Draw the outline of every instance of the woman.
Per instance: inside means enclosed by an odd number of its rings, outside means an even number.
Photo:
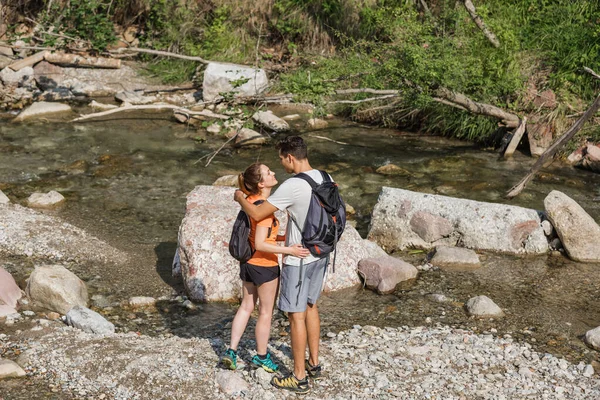
[[[222,363],[229,369],[237,370],[237,347],[258,300],[259,304],[259,316],[255,328],[256,348],[257,354],[252,359],[252,363],[270,372],[278,371],[278,365],[273,362],[267,348],[275,299],[278,287],[280,272],[276,253],[291,255],[302,258],[308,255],[309,251],[300,245],[288,247],[277,246],[276,241],[284,241],[286,237],[278,235],[278,221],[273,214],[259,222],[251,220],[250,242],[255,252],[250,260],[240,265],[240,277],[243,282],[243,295],[242,302],[234,318],[232,325],[230,346],[222,358]],[[247,196],[246,200],[253,203],[259,200],[266,200],[270,194],[273,187],[278,183],[273,172],[265,164],[253,163],[238,178],[239,187]]]

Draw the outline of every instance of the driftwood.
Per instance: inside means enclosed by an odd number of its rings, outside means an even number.
[[[121,112],[137,110],[163,110],[170,109],[176,112],[190,116],[204,116],[210,118],[223,119],[225,120],[231,118],[228,116],[214,113],[209,110],[193,111],[171,104],[156,104],[154,105],[132,105],[95,113],[84,115],[71,121],[72,122],[78,122],[91,119],[105,116]]]
[[[587,111],[564,134],[543,153],[533,166],[525,177],[516,185],[512,187],[506,195],[508,199],[513,198],[518,195],[531,180],[539,169],[543,167],[548,160],[552,158],[559,148],[565,144],[582,128],[586,121],[592,117],[600,108],[600,96],[598,96]]]
[[[117,54],[129,51],[149,54],[170,57],[200,62],[206,64],[212,61],[206,60],[200,57],[183,55],[169,52],[156,50],[139,48],[135,47],[129,47],[111,51],[109,52]]]
[[[520,118],[516,115],[503,110],[500,108],[492,105],[476,102],[470,99],[466,96],[460,93],[454,92],[446,88],[441,87],[435,90],[433,99],[442,103],[460,108],[476,114],[484,115],[494,117],[500,119],[505,126],[512,128],[517,128],[520,122]]]
[[[386,99],[396,97],[399,95],[397,94],[390,94],[388,95],[387,95],[359,100],[341,100],[326,102],[329,104],[358,104],[360,103],[373,101]]]
[[[464,5],[466,9],[475,23],[494,47],[498,48],[500,47],[500,43],[498,39],[492,31],[487,27],[482,19],[476,12],[476,10],[471,0],[464,0]]]
[[[337,90],[336,89],[335,94],[347,94],[362,93],[379,94],[383,95],[392,94],[397,94],[400,92],[397,90],[381,90],[369,88],[357,88],[355,89],[343,89]]]
[[[504,153],[504,157],[507,158],[513,155],[513,154],[521,140],[526,129],[527,117],[524,117],[519,126],[515,131],[511,140]]]
[[[50,53],[48,51],[44,50],[33,55],[20,60],[10,64],[8,67],[14,71],[17,71],[25,67],[33,65],[43,60],[44,60],[45,56]]]
[[[94,57],[77,55],[59,52],[57,53],[49,53],[45,54],[44,59],[50,63],[67,67],[103,68],[110,69],[119,69],[121,66],[121,60],[118,59]]]

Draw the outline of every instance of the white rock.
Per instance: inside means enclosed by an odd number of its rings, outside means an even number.
[[[416,278],[418,274],[418,270],[410,264],[400,259],[386,255],[378,258],[369,258],[360,260],[358,264],[358,272],[363,277],[365,284],[368,288],[377,290],[378,293],[383,294],[392,293],[400,282]]]
[[[18,71],[14,71],[7,67],[0,71],[0,78],[5,86],[11,86],[15,87],[19,86],[31,89],[35,88],[34,69],[30,67],[23,67]]]
[[[51,191],[47,193],[39,193],[37,192],[30,195],[28,199],[28,206],[36,208],[50,208],[58,205],[64,202],[66,198],[56,191]]]
[[[576,202],[563,193],[558,191],[554,190],[544,199],[544,205],[549,219],[555,228],[564,248],[571,259],[582,262],[600,262],[600,227],[590,215]]]
[[[223,392],[230,396],[234,396],[242,394],[242,392],[246,392],[249,390],[249,386],[247,382],[238,374],[232,371],[218,371],[216,375],[216,381],[220,388]]]
[[[5,268],[0,267],[0,305],[4,304],[14,309],[17,307],[17,302],[22,296],[22,292],[14,279],[11,274],[4,269]]]
[[[227,186],[238,187],[238,175],[226,175],[217,179],[213,184],[213,186]]]
[[[74,274],[62,266],[58,265],[45,265],[37,267],[31,274],[27,285],[26,292],[28,296],[37,306],[63,314],[66,314],[72,307],[77,305],[87,307],[88,295],[86,284]]]
[[[11,360],[5,359],[0,359],[0,380],[2,379],[9,378],[22,377],[26,375],[25,371],[17,364]]]
[[[317,118],[312,118],[307,121],[307,123],[309,128],[313,130],[325,129],[329,125],[327,121]]]
[[[469,313],[471,315],[479,317],[500,317],[505,316],[503,312],[491,299],[486,296],[478,296],[468,300],[466,304],[467,310]]]
[[[481,202],[438,195],[419,193],[401,189],[383,187],[374,210],[368,237],[388,251],[401,250],[408,248],[432,248],[438,245],[455,246],[459,239],[464,248],[487,250],[517,254],[540,254],[548,251],[548,243],[541,227],[541,220],[536,210],[503,204]],[[420,211],[447,219],[453,227],[453,232],[434,242],[427,242],[412,229],[411,222],[414,215]]]
[[[221,93],[233,92],[236,97],[243,96],[254,96],[263,92],[268,86],[269,82],[265,70],[240,65],[210,62],[205,69],[203,83],[203,97],[204,101],[212,101],[221,97]]]
[[[95,109],[104,110],[109,110],[117,108],[119,108],[119,106],[112,104],[110,104],[100,103],[94,100],[88,105],[91,107]]]
[[[481,266],[479,258],[477,254],[473,250],[457,247],[437,246],[433,257],[430,262],[433,265],[442,269],[460,271],[477,269]]]
[[[110,334],[115,332],[115,326],[104,318],[104,317],[94,311],[82,306],[76,305],[66,314],[66,323],[71,326],[89,333],[98,334]]]
[[[134,297],[131,297],[128,302],[131,307],[144,307],[151,306],[155,304],[156,304],[156,299],[152,297],[138,296]]]
[[[70,112],[72,110],[70,106],[66,104],[46,102],[36,102],[20,113],[17,117],[12,120],[15,122],[20,122],[28,119],[54,114]]]
[[[6,204],[10,203],[10,199],[0,190],[0,204]]]
[[[586,332],[585,337],[585,341],[588,346],[596,350],[600,351],[600,326]]]
[[[298,114],[290,114],[282,117],[282,119],[286,120],[287,121],[293,121],[301,119],[301,116]]]
[[[213,124],[212,124],[206,128],[207,132],[212,134],[216,134],[220,133],[222,128],[220,124],[215,123]]]
[[[268,139],[267,137],[251,129],[247,128],[241,128],[235,140],[235,146],[246,146],[261,145],[266,143]]]
[[[278,133],[283,132],[289,131],[290,127],[288,123],[271,112],[269,109],[268,111],[259,111],[255,113],[252,117],[252,119],[261,125]]]

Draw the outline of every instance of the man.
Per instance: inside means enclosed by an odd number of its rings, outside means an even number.
[[[284,258],[281,276],[280,296],[278,306],[283,311],[288,312],[294,367],[292,373],[286,376],[273,378],[271,382],[273,386],[303,394],[309,392],[307,376],[315,380],[321,378],[321,368],[319,363],[320,318],[316,303],[320,295],[324,280],[329,257],[317,258],[310,254],[302,260],[289,255]],[[303,227],[308,211],[312,190],[310,184],[303,179],[290,179],[285,181],[268,200],[257,206],[246,201],[242,192],[236,191],[234,198],[249,216],[255,220],[260,220],[278,210],[287,210],[289,217],[286,235],[286,246],[302,243],[301,231],[297,227]],[[302,138],[298,136],[290,136],[280,140],[276,147],[279,152],[280,161],[286,172],[295,174],[304,173],[308,175],[318,184],[324,181],[321,173],[311,167],[307,157],[307,147]],[[305,361],[305,351],[308,343],[309,359]],[[296,220],[297,225],[290,219]]]

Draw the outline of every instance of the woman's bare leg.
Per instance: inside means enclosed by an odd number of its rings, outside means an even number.
[[[247,282],[243,282],[243,295],[242,302],[233,320],[231,330],[231,334],[230,349],[237,350],[238,345],[245,330],[249,319],[258,299],[257,292],[258,294],[258,288],[253,283]]]
[[[270,335],[272,316],[273,314],[274,304],[277,292],[279,278],[262,284],[258,286],[259,310],[259,315],[255,330],[255,335],[257,347],[256,349],[258,354],[263,355],[267,354],[267,346]]]

